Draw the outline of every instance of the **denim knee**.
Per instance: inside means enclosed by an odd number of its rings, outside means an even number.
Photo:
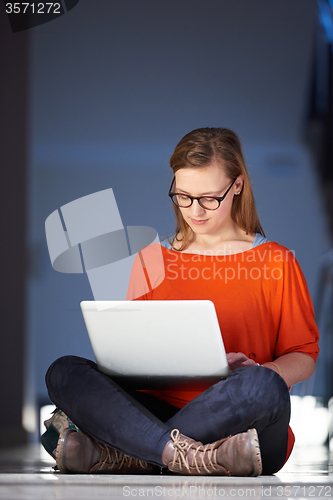
[[[281,410],[290,407],[290,396],[289,389],[283,378],[274,371],[266,367],[260,366],[251,366],[249,367],[244,367],[234,371],[235,373],[239,371],[241,375],[246,381],[245,389],[248,391],[247,400],[252,401],[257,405],[263,406],[277,410]]]
[[[66,387],[69,381],[72,377],[74,373],[80,365],[85,366],[90,365],[95,368],[96,364],[89,360],[76,356],[70,355],[66,355],[55,360],[50,366],[46,373],[45,380],[48,391],[51,401],[56,402],[58,398],[58,394],[62,392]]]

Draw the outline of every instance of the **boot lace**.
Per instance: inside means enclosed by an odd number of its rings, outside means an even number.
[[[174,467],[177,461],[182,465],[186,467],[188,471],[190,471],[190,467],[188,454],[191,449],[193,452],[191,458],[192,463],[191,466],[195,466],[198,473],[200,473],[200,466],[198,462],[199,456],[201,460],[201,466],[209,473],[212,469],[215,471],[220,470],[216,467],[217,463],[217,449],[213,449],[211,444],[198,446],[195,442],[190,442],[180,435],[179,429],[174,429],[171,433],[171,438],[173,442],[174,454],[172,465]]]
[[[128,456],[123,453],[111,448],[95,440],[95,443],[100,447],[102,451],[106,452],[105,458],[101,464],[100,468],[102,468],[107,464],[110,470],[116,469],[120,470],[124,467],[129,469],[132,467],[140,468],[144,470],[145,469],[149,468],[149,464],[145,462],[135,458]],[[111,450],[113,455],[115,456],[111,456]]]

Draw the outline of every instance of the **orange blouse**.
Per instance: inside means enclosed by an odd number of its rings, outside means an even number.
[[[317,327],[315,323],[313,307],[304,276],[293,252],[274,242],[267,242],[241,253],[230,255],[202,255],[178,252],[153,244],[143,249],[136,258],[133,267],[127,296],[127,300],[211,300],[215,306],[226,352],[241,352],[260,364],[274,360],[284,354],[291,352],[304,352],[316,360],[319,353],[318,342],[319,336]],[[153,390],[148,392],[177,407],[181,407],[198,395],[200,391]],[[174,327],[170,317],[170,328]]]

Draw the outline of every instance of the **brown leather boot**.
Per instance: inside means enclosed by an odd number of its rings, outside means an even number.
[[[123,453],[106,446],[91,438],[82,432],[78,432],[73,429],[66,428],[60,435],[56,452],[56,460],[57,466],[62,473],[77,473],[86,474],[90,473],[137,474],[148,474],[160,469],[158,467],[128,456]]]
[[[214,443],[204,445],[189,438],[179,433],[178,429],[174,429],[171,433],[171,439],[165,446],[162,456],[162,460],[169,470],[180,474],[189,475],[253,476],[261,475],[262,469],[261,457],[257,433],[255,429],[251,429],[246,432],[220,440]]]

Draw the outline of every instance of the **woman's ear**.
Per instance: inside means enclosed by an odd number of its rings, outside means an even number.
[[[235,181],[234,186],[234,193],[235,195],[239,195],[241,192],[243,188],[244,179],[243,175],[239,175]]]

